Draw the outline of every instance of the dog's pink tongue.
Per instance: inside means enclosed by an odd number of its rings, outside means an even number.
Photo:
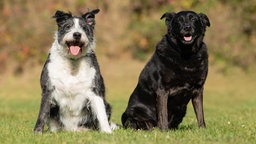
[[[78,46],[70,46],[70,50],[71,54],[75,56],[79,54],[81,48]]]
[[[192,40],[192,36],[184,36],[184,40],[187,41],[191,41]]]

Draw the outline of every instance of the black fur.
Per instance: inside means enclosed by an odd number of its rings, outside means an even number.
[[[203,40],[206,27],[211,25],[207,16],[203,14],[197,14],[191,11],[182,11],[178,13],[165,13],[160,19],[166,18],[167,33],[157,45],[154,54],[141,72],[138,83],[129,100],[128,106],[122,116],[122,123],[125,128],[129,127],[131,128],[148,130],[154,127],[158,127],[163,130],[170,129],[176,129],[181,122],[186,113],[187,105],[192,98],[192,101],[198,122],[199,127],[205,127],[205,124],[203,110],[203,89],[208,70],[208,59],[207,48]],[[185,37],[191,37],[191,40],[185,40]]]

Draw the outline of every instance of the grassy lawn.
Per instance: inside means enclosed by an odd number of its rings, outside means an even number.
[[[75,132],[77,133],[67,132],[51,133],[46,131],[41,135],[34,135],[32,131],[38,114],[41,92],[38,79],[40,71],[38,70],[31,74],[27,74],[21,78],[6,76],[2,77],[0,84],[0,144],[25,143],[65,143],[112,144],[152,144],[175,143],[193,144],[204,143],[230,143],[234,144],[249,143],[256,143],[256,94],[255,90],[256,86],[256,77],[246,75],[241,73],[237,74],[232,74],[225,76],[218,74],[212,70],[209,75],[205,88],[204,104],[207,129],[198,129],[196,119],[190,102],[189,104],[187,114],[178,130],[165,132],[162,132],[157,129],[150,131],[140,131],[126,130],[121,128],[113,132],[113,134],[106,134],[95,131],[85,132]],[[120,117],[126,107],[128,98],[136,83],[139,71],[143,67],[144,63],[133,63],[127,62],[127,64],[123,61],[125,64],[121,62],[115,62],[110,69],[115,69],[116,74],[110,71],[102,65],[102,69],[107,89],[107,99],[112,104],[113,110],[112,121],[121,124]],[[118,69],[118,65],[122,66],[125,65],[127,68]]]

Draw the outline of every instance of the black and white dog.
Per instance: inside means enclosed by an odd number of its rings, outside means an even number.
[[[176,129],[185,115],[188,102],[192,99],[193,106],[195,111],[199,127],[206,127],[205,125],[203,109],[203,90],[208,70],[208,59],[207,48],[203,40],[207,25],[210,26],[210,22],[207,16],[203,13],[198,14],[192,11],[182,11],[178,13],[165,13],[160,19],[166,18],[167,33],[158,44],[152,57],[141,72],[137,86],[131,96],[126,110],[122,116],[122,122],[124,126],[136,129],[143,129],[148,130],[154,127],[158,127],[163,130],[170,129]]]
[[[58,26],[58,29],[55,35],[55,40],[52,45],[46,62],[42,71],[40,80],[42,92],[42,97],[40,110],[36,124],[34,128],[34,133],[42,133],[44,128],[45,123],[47,123],[50,131],[55,132],[59,130],[74,131],[79,131],[89,129],[98,129],[103,132],[110,133],[115,126],[116,125],[109,122],[111,114],[111,108],[105,99],[105,89],[103,80],[94,51],[95,45],[94,33],[95,19],[95,15],[99,12],[99,8],[86,13],[79,17],[74,16],[70,13],[66,13],[58,10],[52,18],[55,18]]]

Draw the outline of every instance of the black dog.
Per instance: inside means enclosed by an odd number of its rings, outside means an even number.
[[[88,129],[98,129],[103,132],[110,133],[115,128],[115,124],[110,124],[111,108],[105,97],[105,90],[104,83],[94,51],[95,47],[94,29],[95,23],[95,15],[101,10],[95,9],[79,16],[74,16],[70,13],[66,13],[58,10],[52,18],[55,18],[58,26],[58,29],[55,35],[55,39],[50,50],[49,55],[42,72],[40,81],[42,90],[42,98],[40,110],[34,130],[35,133],[43,133],[45,123],[47,123],[50,131],[55,132],[59,130],[74,131],[80,131]]]
[[[204,14],[200,13],[198,14],[192,11],[182,11],[178,13],[165,13],[160,19],[166,18],[167,33],[158,44],[152,57],[141,72],[138,83],[129,100],[128,106],[122,117],[122,124],[126,127],[148,130],[156,126],[163,130],[170,129],[176,129],[181,122],[186,113],[187,105],[191,98],[195,112],[199,127],[206,127],[205,125],[203,109],[203,90],[208,70],[208,59],[207,48],[203,40],[206,29],[210,24],[208,17]]]

